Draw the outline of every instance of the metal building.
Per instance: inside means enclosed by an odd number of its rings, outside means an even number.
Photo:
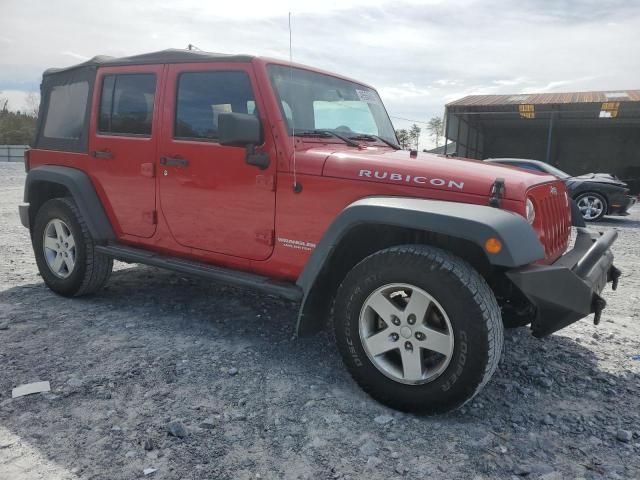
[[[478,159],[502,157],[531,158],[546,161],[574,175],[592,172],[604,172],[611,173],[628,182],[635,193],[640,192],[640,90],[622,90],[620,91],[503,95],[471,95],[447,104],[445,108],[445,146],[449,142],[455,142],[455,153],[448,145],[443,153]]]

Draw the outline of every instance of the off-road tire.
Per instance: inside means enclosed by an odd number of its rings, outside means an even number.
[[[85,295],[96,292],[104,286],[110,276],[113,266],[112,258],[95,252],[93,239],[84,220],[72,198],[55,198],[44,203],[37,212],[32,233],[32,243],[38,268],[45,283],[51,290],[63,296],[69,297]],[[52,219],[60,219],[69,227],[76,244],[76,259],[74,267],[67,278],[60,278],[53,273],[44,257],[43,242],[44,232],[47,225]]]
[[[460,407],[473,398],[484,386],[496,370],[502,353],[504,334],[500,311],[495,296],[482,276],[465,261],[441,249],[422,245],[404,245],[381,250],[362,260],[345,276],[336,296],[333,311],[334,332],[339,351],[350,373],[363,390],[382,403],[399,410],[434,414],[449,411]],[[449,318],[454,337],[454,347],[449,364],[439,376],[428,383],[414,385],[398,382],[383,374],[367,356],[359,332],[360,311],[369,294],[382,286],[395,282],[413,285],[429,293],[443,308]]]

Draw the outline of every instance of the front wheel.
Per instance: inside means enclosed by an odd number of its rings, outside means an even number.
[[[430,413],[441,413],[461,406],[475,396],[494,373],[500,359],[503,342],[503,327],[497,302],[485,280],[466,262],[441,249],[418,245],[407,245],[382,250],[364,259],[349,272],[340,286],[334,305],[334,327],[338,347],[350,373],[363,389],[379,401],[399,410]]]
[[[589,192],[579,195],[576,199],[576,203],[584,220],[587,221],[598,221],[604,217],[608,209],[608,205],[606,199],[600,194],[593,192]]]

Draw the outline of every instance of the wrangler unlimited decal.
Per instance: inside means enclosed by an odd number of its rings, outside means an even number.
[[[445,186],[448,188],[456,188],[463,191],[464,183],[465,182],[461,181],[447,180],[439,178],[432,178],[430,179],[424,176],[416,176],[408,174],[392,173],[385,171],[374,171],[363,169],[359,170],[359,176],[362,177],[373,178],[382,180],[387,179],[394,181],[421,185],[426,184],[430,184],[434,186]]]

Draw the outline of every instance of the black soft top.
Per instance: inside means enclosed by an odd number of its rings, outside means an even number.
[[[191,50],[173,49],[167,49],[160,51],[125,57],[114,57],[102,55],[94,57],[82,63],[67,67],[61,68],[52,68],[48,69],[44,72],[44,76],[62,73],[72,70],[90,67],[137,65],[153,64],[215,62],[248,63],[255,57],[248,55],[225,54]]]
[[[34,143],[34,148],[74,152],[88,152],[89,122],[91,112],[91,103],[98,68],[112,66],[127,66],[157,64],[229,62],[236,63],[248,63],[255,57],[247,55],[232,55],[190,50],[169,49],[161,51],[119,58],[107,56],[98,56],[79,64],[63,68],[51,68],[44,72],[41,87],[41,97],[40,110]],[[75,117],[72,132],[65,135],[46,134],[47,117],[52,116],[52,125],[56,121],[69,123],[64,112],[75,109],[77,111]],[[55,106],[51,109],[50,100],[52,94],[57,88],[59,93]],[[81,86],[74,90],[74,86]]]

